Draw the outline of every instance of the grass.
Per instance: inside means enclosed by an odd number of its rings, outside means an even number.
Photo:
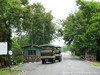
[[[11,70],[7,68],[3,69],[0,69],[0,75],[19,75],[17,74],[21,71],[19,70]]]
[[[14,69],[15,66],[11,66],[12,68],[6,67],[8,68],[1,68],[0,71],[0,75],[18,75],[19,72],[21,72],[21,70],[18,70]],[[18,67],[20,66],[19,64]]]
[[[100,67],[100,62],[90,62],[91,64],[97,67]]]

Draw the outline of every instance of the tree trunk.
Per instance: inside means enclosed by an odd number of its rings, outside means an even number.
[[[100,50],[97,50],[96,55],[96,60],[100,62]]]

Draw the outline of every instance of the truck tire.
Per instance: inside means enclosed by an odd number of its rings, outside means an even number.
[[[52,59],[52,63],[55,63],[55,59]]]
[[[46,64],[46,61],[44,61],[44,64]]]
[[[55,60],[54,58],[54,62],[55,64]]]
[[[61,59],[59,59],[59,62],[61,62]]]
[[[45,64],[45,62],[46,61],[42,60],[42,64]]]
[[[44,64],[44,61],[42,59],[42,64]]]
[[[59,56],[59,62],[63,61],[62,60],[61,56],[60,58]]]

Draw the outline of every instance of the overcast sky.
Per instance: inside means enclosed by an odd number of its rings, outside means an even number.
[[[52,15],[56,18],[61,19],[66,19],[66,16],[67,18],[69,14],[75,12],[76,8],[76,5],[75,0],[29,0],[31,4],[34,3],[39,2],[43,5],[47,12],[48,11],[52,11]],[[100,0],[93,0],[96,1],[100,1]],[[90,1],[92,0],[88,0],[86,1]]]
[[[39,2],[43,5],[47,12],[48,11],[52,11],[52,15],[56,18],[61,19],[66,19],[66,18],[69,14],[70,13],[75,11],[75,0],[30,0],[31,5],[33,3]]]

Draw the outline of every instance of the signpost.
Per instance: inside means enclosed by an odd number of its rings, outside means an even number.
[[[11,50],[9,51],[9,55],[12,55],[13,54]]]
[[[11,55],[14,53],[10,50],[8,50],[8,46],[7,42],[0,42],[0,55],[8,55],[9,67],[10,73],[11,71],[10,67],[11,59]]]
[[[7,47],[8,48],[7,46],[7,42],[0,42],[0,55],[7,55],[7,49],[8,51]]]
[[[7,42],[0,42],[0,55],[8,55],[9,66],[10,74],[11,72],[11,68],[10,70],[11,66],[10,68],[11,61],[11,57],[13,53],[11,50],[8,50],[8,46]]]
[[[11,68],[10,64],[11,65],[12,64],[11,59],[11,57],[13,53],[10,49],[8,53],[9,55],[9,68],[11,75],[12,75]]]

